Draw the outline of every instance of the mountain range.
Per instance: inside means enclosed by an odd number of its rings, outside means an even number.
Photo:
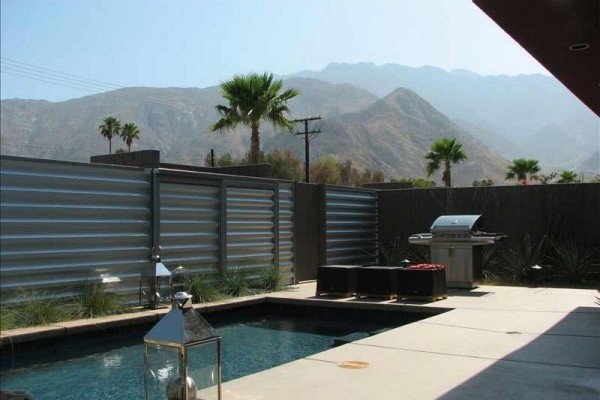
[[[377,66],[372,63],[347,64],[343,63],[332,63],[320,71],[304,71],[289,75],[295,77],[309,77],[333,83],[349,83],[382,97],[399,87],[410,88],[438,109],[500,154],[510,159],[519,158],[536,158],[546,168],[569,169],[575,167],[600,148],[600,119],[559,82],[554,77],[538,74],[511,76],[482,76],[467,70],[454,70],[449,72],[437,67],[427,66],[417,68],[393,64]]]
[[[293,118],[314,115],[322,115],[321,133],[311,139],[311,160],[330,152],[342,159],[351,159],[356,166],[382,169],[388,177],[425,177],[425,163],[423,157],[435,139],[454,135],[464,146],[469,160],[457,166],[453,175],[458,184],[469,185],[474,179],[491,179],[501,184],[510,158],[522,157],[552,160],[557,165],[567,159],[572,163],[585,162],[588,168],[595,169],[593,153],[600,149],[600,136],[597,117],[551,78],[540,75],[512,77],[483,77],[467,71],[446,71],[432,67],[375,66],[371,64],[333,64],[319,72],[303,72],[284,78],[284,86],[298,88],[302,94],[290,102]],[[0,101],[2,154],[80,161],[88,161],[91,155],[108,153],[108,143],[97,131],[105,116],[113,115],[123,122],[134,122],[141,128],[141,137],[131,150],[158,149],[166,162],[202,165],[205,156],[212,147],[218,155],[228,152],[239,158],[249,147],[249,134],[244,127],[224,134],[209,133],[209,126],[219,119],[213,106],[224,103],[217,86],[205,88],[128,88],[55,103],[39,100],[4,100]],[[261,132],[263,150],[290,147],[303,159],[304,151],[302,137],[274,131],[268,124],[263,124]],[[532,102],[535,92],[543,104],[532,106],[530,118],[517,105],[524,107],[522,95]],[[508,125],[533,133],[513,136]],[[552,100],[561,105],[562,111],[550,112]],[[113,140],[113,150],[125,146],[119,138]],[[494,112],[491,103],[506,103]],[[549,90],[533,91],[535,85]],[[400,76],[403,70],[410,78]],[[555,142],[560,145],[557,152]]]

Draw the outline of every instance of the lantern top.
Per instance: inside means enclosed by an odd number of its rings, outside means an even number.
[[[164,264],[160,262],[156,262],[155,265],[155,276],[158,277],[164,277],[171,276],[171,272],[168,270]]]
[[[173,346],[183,346],[220,339],[220,337],[211,325],[202,317],[198,311],[192,307],[184,308],[177,306],[174,301],[172,308],[144,337],[144,341]]]

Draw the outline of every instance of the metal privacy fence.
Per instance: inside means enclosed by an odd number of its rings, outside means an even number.
[[[260,269],[278,264],[289,282],[293,281],[294,259],[294,185],[288,182],[183,171],[124,167],[27,159],[15,157],[1,157],[0,271],[2,302],[13,301],[20,292],[36,290],[41,297],[69,296],[77,292],[83,283],[101,280],[101,276],[117,278],[116,288],[132,301],[139,299],[139,275],[151,270],[151,248],[159,243],[162,247],[161,260],[170,270],[182,264],[196,274],[216,275],[232,268],[250,268],[256,276]]]
[[[378,210],[377,191],[370,189],[362,189],[332,186],[320,186],[321,220],[321,231],[323,236],[320,260],[320,265],[361,265],[376,264],[378,260]]]
[[[120,280],[118,287],[124,293],[137,295],[139,284],[139,274],[148,263],[151,245],[151,188],[149,171],[135,168],[121,168],[79,163],[70,163],[3,157],[0,161],[0,278],[3,301],[22,290],[37,291],[39,296],[70,296],[83,282],[99,280],[101,275],[107,275]]]

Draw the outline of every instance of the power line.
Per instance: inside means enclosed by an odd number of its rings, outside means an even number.
[[[147,95],[147,93],[141,91],[141,90],[133,88],[128,88],[122,85],[107,82],[88,78],[56,70],[43,67],[4,57],[0,57],[0,60],[4,63],[14,68],[24,69],[51,76],[59,77],[64,80],[67,79],[73,82],[78,82],[87,84],[88,86],[92,85],[96,87],[101,87],[103,91],[108,89],[113,90],[120,89],[142,95]],[[165,100],[170,100],[170,98],[155,93],[154,96],[162,97]]]
[[[0,57],[2,62],[1,71],[3,73],[50,84],[82,90],[94,93],[103,93],[129,99],[137,99],[141,98],[146,101],[166,106],[173,106],[171,98],[157,95],[149,96],[147,92],[132,88],[126,88],[122,86],[86,78],[54,70]],[[119,89],[120,93],[114,93],[114,91]],[[111,89],[112,92],[106,92]]]

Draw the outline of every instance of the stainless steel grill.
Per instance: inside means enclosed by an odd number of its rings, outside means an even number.
[[[443,264],[446,268],[447,287],[474,288],[482,279],[481,246],[493,244],[501,241],[506,235],[498,233],[481,232],[478,221],[482,215],[445,215],[437,218],[431,226],[430,233],[424,233],[414,234],[409,237],[409,243],[431,246],[431,252],[430,259],[431,263]]]

